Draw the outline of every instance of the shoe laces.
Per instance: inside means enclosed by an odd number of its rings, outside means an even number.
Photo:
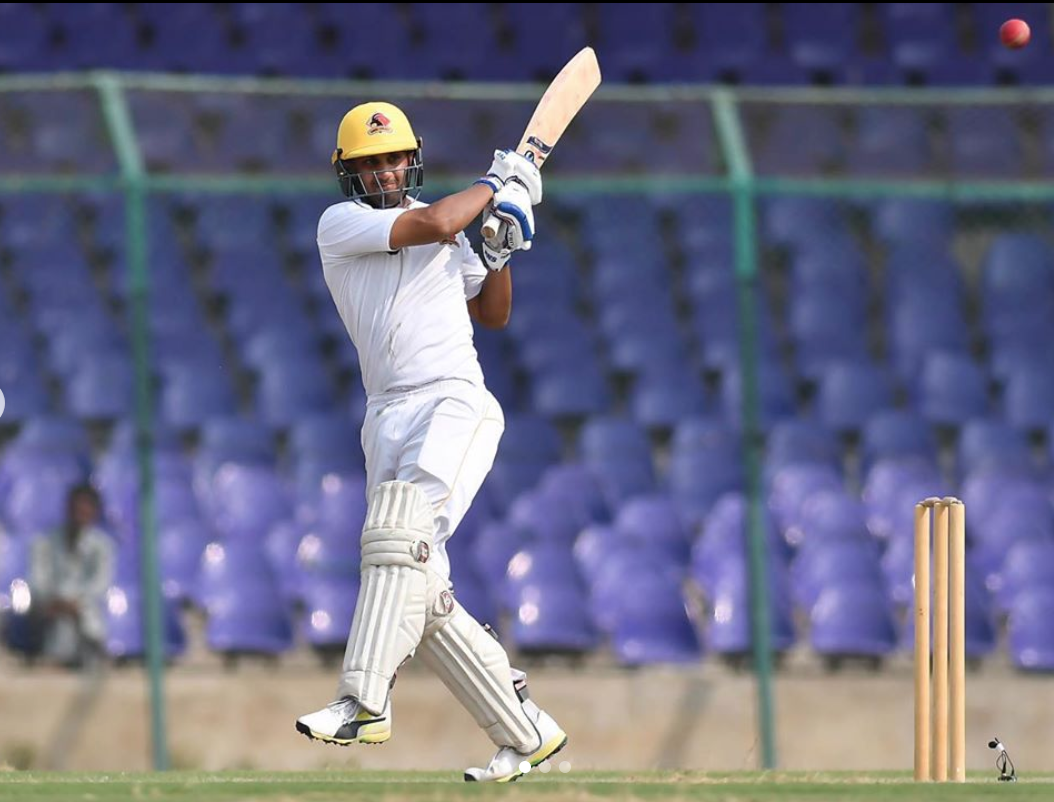
[[[354,697],[346,696],[327,704],[327,708],[335,714],[347,720],[353,718],[358,713],[358,702]]]

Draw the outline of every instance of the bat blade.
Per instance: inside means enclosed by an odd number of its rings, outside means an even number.
[[[585,47],[576,54],[561,70],[548,87],[537,105],[516,151],[541,168],[551,153],[553,148],[579,111],[601,83],[601,74],[595,53],[591,47]],[[485,222],[482,231],[484,238],[490,239],[496,236],[501,221],[491,214]]]
[[[591,47],[585,47],[570,60],[553,80],[540,100],[525,130],[517,151],[541,167],[564,132],[585,103],[601,83],[601,75],[595,53]]]

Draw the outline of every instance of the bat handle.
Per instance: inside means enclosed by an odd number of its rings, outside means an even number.
[[[489,214],[484,223],[482,229],[482,234],[485,240],[491,240],[497,236],[501,221],[495,214]]]

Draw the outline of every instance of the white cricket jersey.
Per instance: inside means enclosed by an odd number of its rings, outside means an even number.
[[[466,301],[478,294],[487,271],[462,232],[458,234],[455,243],[414,246],[390,252],[390,233],[396,218],[408,210],[428,206],[416,200],[407,208],[375,209],[359,201],[345,201],[327,208],[319,222],[317,240],[326,282],[352,342],[358,350],[364,387],[368,396],[422,386],[442,379],[463,379],[481,387],[484,380],[472,339],[473,333]]]

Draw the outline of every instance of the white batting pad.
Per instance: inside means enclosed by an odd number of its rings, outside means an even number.
[[[525,713],[514,687],[507,655],[498,641],[455,601],[451,612],[445,622],[422,640],[417,653],[425,663],[442,681],[498,747],[510,746],[520,753],[529,754],[537,750],[541,741],[537,728]]]
[[[434,512],[424,492],[410,482],[393,481],[379,484],[371,497],[362,536],[361,583],[353,622],[347,645],[337,697],[352,696],[369,712],[379,715],[384,708],[392,678],[401,662],[411,654],[421,640],[425,625],[428,587],[427,562],[433,549]]]

